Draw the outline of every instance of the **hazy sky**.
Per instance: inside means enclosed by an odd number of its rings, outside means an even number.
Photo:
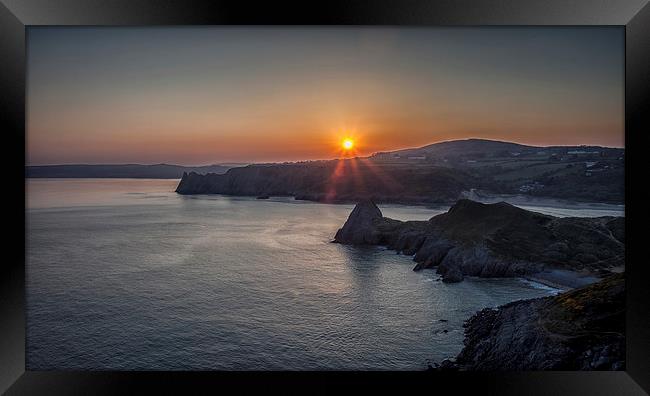
[[[336,158],[343,136],[354,137],[360,154],[418,146],[444,140],[478,137],[541,145],[587,144],[624,146],[624,36],[622,28],[354,28],[254,28],[232,27],[55,28],[33,27],[28,29],[27,156],[29,164],[94,163],[157,163],[196,164]]]

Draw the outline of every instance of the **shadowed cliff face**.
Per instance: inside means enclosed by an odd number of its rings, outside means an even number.
[[[371,157],[288,163],[258,164],[235,168],[223,175],[200,175],[191,172],[183,176],[176,192],[182,194],[218,194],[248,196],[293,196],[300,199],[322,202],[357,202],[369,199],[379,203],[403,203],[407,204],[452,203],[461,197],[461,192],[472,191],[491,194],[513,194],[590,202],[623,203],[624,194],[623,171],[624,149],[579,146],[535,147],[503,142],[478,139],[470,139],[436,143],[425,147],[373,154]]]
[[[374,221],[382,219],[382,214],[378,207],[371,201],[364,201],[356,205],[343,227],[336,232],[335,241],[346,241],[346,243],[358,245],[369,244],[373,245],[379,243],[379,233],[375,230]]]
[[[442,368],[475,370],[625,370],[625,293],[624,274],[617,274],[592,285],[551,297],[510,303],[495,309],[485,309],[472,316],[465,324],[465,346],[454,363],[447,361],[442,363]]]
[[[192,172],[184,174],[176,190],[180,194],[220,194],[242,196],[292,196],[299,199],[323,202],[356,202],[371,199],[377,202],[410,203],[452,203],[473,186],[480,184],[478,180],[463,171],[441,167],[419,167],[376,164],[366,159],[348,159],[346,160],[318,161],[306,163],[255,165],[231,169],[223,175],[211,174],[202,175]]]
[[[382,217],[378,208],[367,201],[356,206],[346,224],[335,236],[335,242],[347,244],[374,244],[383,245],[407,255],[413,255],[417,264],[414,270],[436,267],[445,282],[460,282],[465,275],[488,277],[510,277],[536,273],[546,268],[556,268],[587,271],[595,273],[623,265],[624,245],[623,218],[608,217],[592,218],[559,218],[528,211],[503,202],[494,204],[484,204],[468,200],[460,200],[446,213],[434,217],[427,221],[410,221],[404,222]]]

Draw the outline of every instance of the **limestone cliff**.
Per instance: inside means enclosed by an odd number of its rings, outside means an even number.
[[[465,347],[454,361],[447,360],[442,363],[442,368],[452,369],[493,371],[498,370],[625,370],[625,289],[624,274],[617,274],[591,285],[555,296],[510,303],[494,309],[485,309],[472,316],[465,324]]]
[[[382,217],[381,211],[372,203],[366,201],[356,206],[344,227],[335,235],[335,241],[344,244],[366,244],[383,245],[407,255],[412,255],[417,264],[414,270],[435,267],[447,282],[461,281],[467,275],[485,277],[511,277],[533,274],[548,268],[566,269],[590,272],[598,275],[608,273],[612,268],[623,266],[624,248],[624,219],[613,217],[583,218],[559,218],[525,210],[506,203],[484,204],[465,199],[460,200],[445,213],[433,217],[427,221],[410,221],[404,222]]]

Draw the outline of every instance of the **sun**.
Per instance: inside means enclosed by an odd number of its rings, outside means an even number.
[[[343,140],[341,144],[342,144],[342,148],[345,150],[349,150],[353,148],[354,146],[354,142],[352,139],[348,138],[347,138]]]

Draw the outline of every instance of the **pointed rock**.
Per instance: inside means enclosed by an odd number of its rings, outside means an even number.
[[[370,199],[357,204],[349,216],[342,228],[337,231],[334,239],[337,243],[359,245],[370,244],[379,244],[379,233],[376,229],[376,221],[381,220],[383,216],[379,208]]]

